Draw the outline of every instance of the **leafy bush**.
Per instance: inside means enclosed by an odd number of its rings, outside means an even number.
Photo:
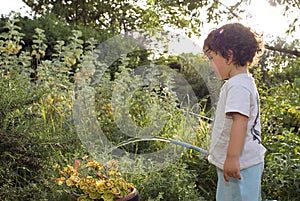
[[[300,90],[298,78],[296,79],[291,83],[287,81],[282,83],[277,86],[267,89],[261,90],[261,99],[262,107],[261,111],[262,127],[262,131],[264,138],[263,143],[268,150],[266,154],[264,175],[263,176],[263,192],[268,199],[288,200],[293,200],[300,196],[299,185],[300,172],[299,168],[300,162],[300,133],[299,129],[300,123],[300,118],[299,95]]]
[[[268,149],[266,156],[264,173],[262,183],[263,187],[263,192],[265,197],[270,199],[285,200],[293,200],[300,195],[299,185],[300,181],[300,172],[299,168],[300,162],[299,156],[300,144],[300,139],[299,134],[294,133],[284,128],[282,129],[278,128],[273,135],[269,135],[265,139],[265,144]]]
[[[189,170],[186,164],[179,160],[178,162],[158,171],[152,170],[154,171],[143,174],[134,174],[130,175],[129,180],[136,184],[136,187],[139,191],[141,201],[142,200],[149,201],[170,200],[174,201],[189,200],[204,200],[200,194],[196,187],[197,174],[193,171]]]

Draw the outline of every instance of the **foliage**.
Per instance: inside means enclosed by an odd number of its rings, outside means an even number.
[[[68,38],[72,36],[72,30],[79,30],[82,34],[81,39],[85,42],[89,41],[90,39],[95,38],[99,43],[103,41],[109,37],[109,33],[105,30],[101,30],[95,29],[91,27],[80,25],[69,25],[62,21],[58,19],[55,15],[50,13],[50,14],[45,15],[38,17],[34,17],[33,19],[26,17],[19,18],[20,20],[17,24],[22,28],[22,32],[26,35],[24,35],[23,39],[25,43],[25,48],[29,48],[32,44],[33,40],[33,36],[35,33],[34,31],[37,27],[44,30],[46,40],[45,43],[48,47],[46,51],[46,58],[50,58],[55,51],[55,46],[57,43],[57,41],[68,41]]]
[[[299,132],[300,120],[299,96],[299,87],[296,79],[294,83],[284,82],[286,83],[281,83],[278,87],[265,90],[262,94],[262,100],[264,105],[268,106],[264,111],[263,121],[265,122],[269,132],[274,128],[275,129],[279,127],[283,127],[288,130],[292,130],[296,133]],[[285,97],[289,97],[288,99]]]
[[[261,100],[263,105],[262,116],[262,125],[264,137],[264,143],[268,150],[266,156],[266,160],[263,183],[263,190],[267,197],[282,200],[293,200],[294,197],[299,197],[300,192],[297,186],[299,183],[300,170],[297,168],[300,164],[299,156],[300,144],[300,133],[299,129],[300,123],[299,92],[299,78],[296,78],[293,83],[286,81],[274,87],[261,91]],[[273,189],[282,189],[275,193]]]
[[[293,200],[299,197],[300,193],[299,189],[300,175],[299,165],[300,165],[299,153],[300,147],[300,141],[299,132],[295,133],[291,130],[278,126],[279,128],[274,129],[272,135],[268,134],[265,138],[265,143],[268,149],[268,153],[266,154],[265,167],[262,183],[263,192],[265,197],[280,200]],[[275,192],[274,189],[278,189]]]
[[[44,163],[42,154],[39,148],[32,143],[34,140],[27,137],[25,133],[17,133],[5,131],[1,130],[0,135],[1,136],[0,145],[1,157],[0,155],[1,163],[0,171],[1,181],[0,185],[1,187],[1,192],[0,196],[1,200],[29,200],[34,199],[36,190],[41,193],[42,189],[37,187],[41,184],[39,177],[38,179],[38,174],[41,174]]]
[[[195,171],[189,170],[186,164],[182,161],[178,161],[163,169],[159,170],[154,170],[144,174],[133,174],[128,178],[136,184],[136,188],[139,189],[140,199],[149,201],[170,200],[176,200],[180,201],[187,200],[204,200],[196,188],[195,180],[197,179],[197,175]]]
[[[225,6],[220,0],[207,1],[209,0],[201,1],[186,0],[180,1],[159,1],[155,0],[139,1],[120,0],[108,1],[70,1],[66,2],[62,1],[45,1],[41,2],[32,0],[23,0],[33,11],[35,15],[43,15],[51,13],[56,16],[58,20],[66,22],[70,24],[80,25],[92,27],[100,31],[107,30],[114,35],[118,33],[139,29],[156,28],[166,26],[185,30],[188,35],[201,35],[202,25],[206,22],[213,22],[217,24],[224,15],[229,20],[238,17],[237,13],[244,12],[243,6],[252,2],[249,0],[239,0],[235,2],[230,6]],[[275,0],[269,2],[271,6],[282,6],[284,15],[291,13],[299,13],[299,0],[291,0],[285,1]],[[295,31],[299,24],[299,16],[295,15],[292,20],[287,32],[290,33]]]
[[[300,79],[299,64],[299,59],[276,53],[267,53],[271,55],[267,60],[262,61],[263,64],[271,64],[266,68],[257,68],[254,72],[257,77],[261,102],[261,119],[263,139],[263,143],[267,150],[265,158],[265,168],[262,183],[262,188],[265,198],[283,200],[293,200],[300,196],[299,185],[300,172],[298,167],[300,162],[299,158],[300,152],[300,132],[299,128],[300,122],[299,98],[300,90],[299,77]],[[276,191],[273,189],[281,189]]]
[[[181,54],[180,56],[176,56],[160,57],[156,62],[157,65],[165,65],[169,67],[182,75],[192,87],[192,88],[195,93],[195,94],[199,99],[198,101],[200,102],[202,98],[209,95],[208,86],[206,86],[205,79],[207,75],[206,74],[206,73],[202,70],[207,68],[209,64],[203,61],[203,59],[199,58],[200,56],[192,54]]]
[[[87,157],[83,157],[83,161],[75,160],[75,167],[68,165],[61,169],[57,163],[54,168],[58,170],[59,174],[59,178],[51,178],[56,181],[59,186],[64,184],[69,187],[71,192],[74,188],[76,190],[75,194],[78,196],[78,200],[82,201],[93,200],[113,201],[117,198],[121,198],[129,194],[133,190],[134,186],[132,183],[128,183],[121,175],[117,170],[118,163],[112,161],[106,165],[104,165],[97,161],[93,160],[87,160]]]
[[[83,47],[80,38],[80,32],[74,31],[67,44],[59,40],[55,48],[56,52],[50,60],[44,57],[45,43],[45,36],[42,29],[36,29],[36,35],[32,37],[34,38],[30,55],[27,51],[11,53],[8,55],[2,54],[7,61],[14,62],[14,59],[21,59],[22,53],[33,56],[24,57],[23,62],[16,66],[17,71],[15,72],[12,67],[14,63],[8,63],[4,75],[0,80],[12,87],[7,90],[5,83],[3,87],[2,91],[6,90],[4,94],[8,97],[3,99],[3,109],[0,110],[7,115],[7,118],[2,118],[6,125],[4,129],[12,129],[18,132],[24,130],[24,136],[32,140],[27,143],[30,145],[35,144],[36,149],[30,148],[33,146],[28,146],[29,150],[22,150],[22,156],[25,156],[26,161],[16,167],[26,167],[27,160],[30,161],[30,152],[34,153],[38,150],[51,149],[52,151],[43,151],[39,158],[43,161],[40,171],[35,171],[34,167],[27,168],[30,173],[34,174],[32,184],[38,186],[39,189],[27,189],[38,193],[27,194],[25,187],[10,186],[11,191],[8,191],[9,188],[2,188],[3,200],[13,199],[10,192],[13,191],[18,192],[18,197],[22,197],[25,200],[45,198],[56,199],[59,197],[64,200],[72,199],[72,195],[66,195],[47,182],[47,178],[53,173],[49,169],[51,163],[58,160],[63,156],[71,159],[70,153],[81,153],[82,149],[74,132],[74,128],[70,121],[71,115],[70,110],[72,106],[72,77],[69,72],[75,72],[83,57]],[[6,110],[5,104],[9,104],[14,102],[9,101],[10,98],[18,100],[18,104],[14,104],[13,110]],[[16,144],[14,137],[18,137],[18,135],[8,135],[3,139],[11,139],[12,144]],[[28,98],[33,98],[34,101],[29,101],[28,106],[20,110]],[[30,69],[31,60],[36,61],[36,69]],[[18,151],[11,152],[5,150],[15,158]],[[91,52],[93,43],[91,41],[91,47],[87,46],[86,50]],[[7,170],[10,163],[6,163],[3,170]],[[21,122],[14,121],[17,114]],[[30,78],[31,73],[35,73],[34,79]],[[24,86],[28,86],[29,91],[24,90]],[[8,171],[7,175],[14,175],[12,172]],[[27,119],[27,115],[23,116],[24,112],[30,115]],[[34,90],[35,88],[41,90],[41,92]],[[133,109],[139,105],[134,104]],[[18,172],[17,176],[23,177]],[[29,180],[25,176],[23,180]],[[18,72],[24,73],[20,75],[19,76]],[[7,177],[7,182],[11,179]],[[156,94],[155,100],[159,94]],[[6,43],[6,39],[2,41]],[[15,83],[17,87],[12,84]]]
[[[126,31],[134,29],[141,27],[143,23],[142,19],[144,15],[148,15],[148,10],[143,10],[140,6],[134,5],[128,1],[118,1],[120,0],[112,1],[72,1],[65,5],[62,1],[54,2],[49,1],[44,3],[28,0],[25,1],[25,3],[30,6],[35,13],[38,14],[52,13],[60,20],[72,25],[82,25],[92,27],[98,31],[105,30],[109,30],[113,35],[118,33],[122,30]],[[149,19],[154,22],[154,18]],[[128,20],[129,15],[131,19]],[[64,12],[67,10],[69,12]]]
[[[23,0],[33,11],[37,15],[44,15],[50,13],[55,15],[57,19],[71,24],[82,25],[92,27],[98,31],[107,30],[114,35],[123,32],[128,32],[134,30],[140,29],[157,28],[165,26],[178,28],[186,30],[188,35],[194,34],[199,35],[201,34],[201,26],[206,20],[216,22],[221,18],[220,13],[226,13],[226,9],[220,6],[221,2],[217,0],[211,1],[193,1],[189,0],[181,1],[159,1],[155,0],[141,1],[118,0],[110,1],[70,1],[66,3],[59,1],[54,2],[50,1],[45,1],[41,2],[30,0]],[[227,15],[231,15],[228,11]]]
[[[72,112],[74,92],[74,83],[79,70],[83,67],[82,61],[87,58],[90,53],[95,51],[95,40],[85,41],[81,32],[77,30],[70,31],[71,34],[58,40],[54,38],[53,53],[47,56],[44,52],[50,47],[47,43],[47,32],[42,29],[35,29],[30,38],[31,47],[23,48],[23,35],[17,21],[10,21],[2,31],[0,43],[0,60],[1,64],[0,87],[0,116],[1,124],[0,139],[1,158],[0,175],[2,179],[0,183],[0,200],[76,200],[75,196],[48,181],[56,174],[52,168],[52,163],[67,164],[73,159],[88,153],[78,138],[72,117]],[[120,59],[110,66],[110,70],[103,77],[99,83],[91,83],[96,90],[95,103],[99,121],[110,140],[117,143],[127,139],[122,130],[117,127],[111,99],[114,94],[116,103],[122,106],[124,96],[128,98],[128,113],[132,116],[130,120],[140,127],[145,128],[155,121],[167,120],[164,126],[159,134],[165,137],[173,137],[182,140],[191,140],[193,145],[206,148],[209,137],[209,122],[197,121],[197,125],[191,124],[196,118],[182,112],[181,104],[172,92],[173,88],[178,86],[174,80],[162,73],[161,78],[162,83],[148,84],[139,75],[133,76],[135,67],[153,62],[164,66],[166,73],[168,68],[179,64],[183,76],[193,85],[193,89],[205,90],[196,82],[203,82],[196,77],[192,61],[183,59],[186,55],[178,57],[161,58],[155,61],[148,61],[149,52],[136,52],[129,55],[121,55]],[[264,139],[263,143],[268,148],[263,179],[263,192],[265,198],[287,201],[297,199],[299,195],[299,103],[299,60],[293,57],[288,58],[281,56],[281,62],[285,63],[284,68],[276,67],[276,62],[272,63],[275,68],[267,72],[258,67],[252,70],[257,79],[261,98],[261,116]],[[178,161],[160,170],[155,170],[142,174],[131,173],[126,175],[129,182],[133,182],[139,191],[143,200],[197,200],[202,199],[213,200],[216,188],[216,179],[215,168],[194,152],[184,151]],[[133,153],[145,153],[162,149],[166,145],[156,142],[151,143],[135,144],[131,147],[127,147],[127,151]],[[201,100],[199,115],[210,116],[211,111],[205,100]],[[159,106],[168,111],[154,119],[147,109],[149,105],[153,106],[153,111],[161,112]],[[123,87],[123,95],[113,93],[117,85]],[[201,58],[194,57],[195,64],[201,62]],[[278,59],[278,56],[270,56],[268,61]],[[132,86],[139,86],[138,90],[129,91]],[[147,74],[151,78],[151,69],[149,64]],[[133,92],[130,100],[127,92]]]
[[[207,201],[211,201],[215,200],[216,189],[217,183],[217,177],[216,170],[215,166],[209,164],[207,160],[206,159],[205,160],[203,155],[198,155],[200,154],[192,152],[190,153],[185,155],[183,159],[183,160],[186,164],[188,170],[194,172],[197,176],[194,180],[198,193]]]
[[[1,34],[0,47],[1,51],[0,55],[1,67],[0,85],[1,97],[0,119],[1,123],[1,141],[0,145],[1,153],[1,192],[0,194],[1,200],[38,200],[48,196],[46,192],[50,192],[46,177],[50,174],[47,172],[51,158],[54,154],[48,150],[62,149],[67,151],[68,143],[72,143],[72,150],[78,149],[78,142],[71,133],[75,133],[69,127],[68,117],[63,117],[64,113],[57,113],[58,108],[64,108],[63,101],[56,102],[56,97],[51,100],[48,94],[50,90],[42,84],[38,84],[29,77],[32,72],[31,65],[32,58],[29,52],[21,50],[22,36],[17,25],[15,20],[7,23],[4,34]],[[42,34],[42,30],[37,30],[36,41],[34,41],[36,54],[41,53],[43,45]],[[55,116],[49,125],[48,117],[52,115]],[[65,92],[63,96],[68,96]],[[38,68],[41,62],[39,60]]]

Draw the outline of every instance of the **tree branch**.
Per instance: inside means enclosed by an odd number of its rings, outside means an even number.
[[[267,45],[268,44],[265,44],[265,48],[269,50],[276,51],[283,53],[289,54],[293,55],[297,57],[300,57],[300,51],[294,50],[283,48],[276,47]]]

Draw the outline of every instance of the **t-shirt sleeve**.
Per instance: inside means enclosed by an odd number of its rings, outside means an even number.
[[[237,112],[248,117],[250,116],[250,91],[245,88],[241,86],[234,86],[229,89],[227,94],[225,110],[225,114],[233,112]]]

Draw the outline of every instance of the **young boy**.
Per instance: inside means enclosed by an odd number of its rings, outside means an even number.
[[[253,64],[263,51],[263,43],[260,35],[253,32],[248,28],[238,23],[233,23],[224,25],[218,29],[211,31],[204,42],[203,50],[209,59],[211,66],[217,74],[219,78],[226,81],[221,89],[211,136],[211,143],[208,158],[209,161],[217,167],[218,180],[216,198],[217,201],[261,201],[260,185],[263,168],[265,148],[261,145],[259,106],[259,97],[254,80],[248,71],[248,67]]]

